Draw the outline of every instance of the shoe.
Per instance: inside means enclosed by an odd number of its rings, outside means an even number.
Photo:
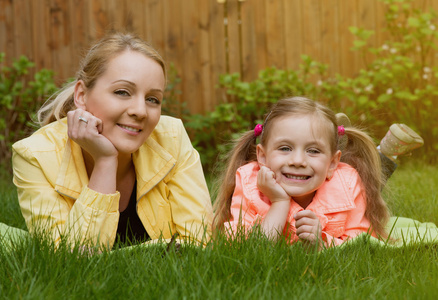
[[[351,127],[351,122],[347,115],[343,113],[337,113],[336,115],[337,125],[339,126],[341,125],[345,127]],[[348,142],[348,137],[345,135],[341,137],[338,142],[338,150],[342,150],[341,151],[345,150],[345,148]]]
[[[422,146],[424,142],[423,138],[405,124],[392,124],[389,129],[387,133],[380,143],[380,151],[385,155],[389,157],[394,156],[402,155]]]

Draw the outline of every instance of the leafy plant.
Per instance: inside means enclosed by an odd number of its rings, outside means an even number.
[[[338,78],[339,91],[346,103],[346,111],[352,118],[376,129],[379,136],[383,136],[392,123],[404,123],[420,133],[425,141],[424,147],[415,153],[421,153],[430,162],[437,161],[434,154],[438,148],[438,120],[436,116],[438,112],[438,96],[437,81],[438,69],[434,62],[437,45],[437,15],[434,11],[426,12],[413,8],[410,0],[382,0],[386,5],[386,11],[385,15],[388,38],[382,46],[376,48],[370,46],[368,39],[374,32],[358,28],[351,27],[350,31],[357,37],[352,50],[360,52],[364,58],[366,67],[354,78]],[[372,61],[368,63],[366,57],[372,57]]]
[[[53,80],[53,72],[45,69],[43,69],[35,73],[33,80],[30,80],[28,74],[30,69],[34,67],[34,63],[29,61],[27,57],[22,56],[14,61],[10,67],[4,65],[5,54],[0,52],[0,64],[1,68],[0,77],[0,104],[2,109],[0,111],[0,140],[1,164],[3,168],[10,169],[11,163],[11,147],[14,142],[25,137],[35,130],[35,126],[32,121],[37,110],[41,105],[46,96],[57,90]]]
[[[189,110],[188,110],[185,102],[181,102],[179,98],[181,91],[179,88],[179,84],[181,83],[181,79],[178,74],[178,72],[173,63],[171,63],[167,71],[167,81],[164,98],[162,108],[162,114],[181,118],[185,118],[189,114]]]

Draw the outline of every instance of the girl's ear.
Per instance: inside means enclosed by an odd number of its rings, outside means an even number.
[[[261,144],[257,144],[256,151],[257,156],[257,160],[260,166],[265,166],[266,164],[266,156],[265,151],[262,145]]]
[[[329,180],[333,177],[335,171],[340,161],[341,155],[341,151],[339,150],[337,150],[335,154],[334,154],[330,163],[326,178]]]
[[[75,85],[74,94],[74,102],[76,107],[81,109],[86,110],[86,92],[87,90],[85,85],[83,81],[82,80],[78,80]]]

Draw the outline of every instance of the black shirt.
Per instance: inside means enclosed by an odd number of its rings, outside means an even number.
[[[120,214],[116,238],[116,242],[118,241],[124,244],[138,244],[150,239],[150,238],[141,221],[138,216],[136,209],[136,203],[137,205],[136,196],[136,190],[137,182],[135,182],[133,190],[127,208],[122,212]]]

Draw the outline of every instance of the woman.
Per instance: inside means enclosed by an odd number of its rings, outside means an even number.
[[[177,119],[160,115],[166,80],[165,64],[159,54],[149,45],[133,35],[117,33],[104,38],[92,47],[84,59],[75,81],[64,88],[55,99],[45,104],[38,114],[42,127],[31,136],[14,144],[13,155],[14,183],[17,187],[20,206],[30,232],[38,228],[49,229],[57,246],[64,236],[70,244],[78,243],[112,247],[118,236],[121,241],[127,240],[141,242],[146,240],[169,239],[175,234],[202,243],[209,237],[212,215],[211,202],[197,151],[193,148],[181,121]]]

